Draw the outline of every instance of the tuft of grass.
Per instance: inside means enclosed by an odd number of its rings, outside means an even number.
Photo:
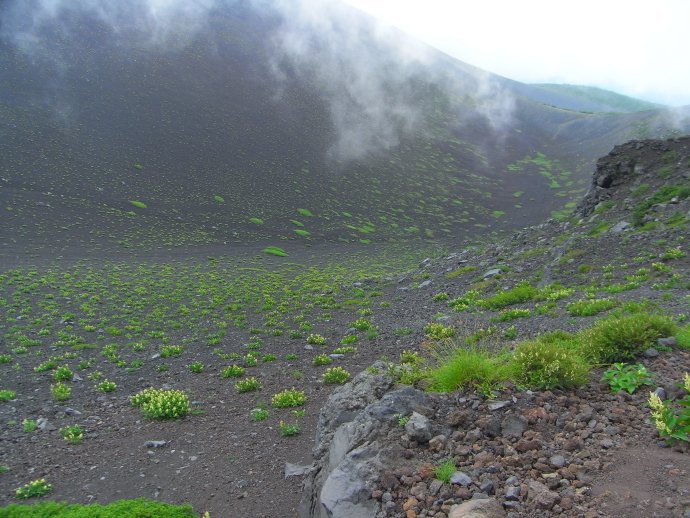
[[[293,388],[291,389],[286,389],[274,395],[271,400],[271,403],[274,407],[279,408],[296,407],[305,404],[307,399],[306,394],[302,391]]]
[[[608,298],[602,299],[583,299],[569,303],[566,307],[566,311],[572,316],[582,317],[593,316],[618,306],[618,301]]]
[[[134,500],[119,500],[106,505],[96,504],[70,504],[63,502],[43,502],[32,505],[24,505],[12,504],[0,510],[0,515],[4,518],[45,518],[49,517],[62,518],[81,518],[88,517],[111,518],[140,518],[147,517],[170,518],[198,518],[190,505],[175,505],[151,501],[142,499]],[[29,496],[29,492],[24,492],[20,498],[29,498],[33,496],[41,496],[51,490],[52,486],[44,482],[43,484],[35,486],[39,491]]]
[[[436,366],[428,371],[431,391],[448,392],[467,386],[477,386],[487,384],[496,384],[507,380],[511,377],[510,366],[510,354],[495,354],[486,349],[475,346],[468,348],[464,341],[456,340],[447,345],[436,347],[432,353]]]
[[[329,384],[344,384],[349,379],[350,375],[348,371],[343,368],[338,366],[326,369],[326,370],[322,375],[322,379],[324,383]]]
[[[442,462],[436,467],[434,471],[434,475],[435,479],[439,480],[444,483],[450,483],[450,480],[453,474],[456,470],[455,460],[451,458]]]
[[[533,300],[539,294],[539,290],[525,282],[523,282],[510,289],[499,293],[495,295],[484,299],[480,299],[476,301],[477,305],[485,309],[498,310],[508,306],[526,302]]]
[[[147,208],[147,205],[144,203],[140,201],[136,200],[130,200],[129,203],[136,208],[145,209]]]
[[[269,255],[272,255],[280,257],[287,257],[288,253],[283,250],[282,248],[275,246],[270,246],[263,249],[263,252]]]
[[[686,326],[679,328],[674,336],[675,336],[677,342],[677,346],[684,349],[690,349],[690,325],[686,325]]]
[[[253,218],[249,218],[249,222],[250,222],[256,225],[263,225],[265,221],[260,218],[256,217],[251,217]]]
[[[587,382],[590,365],[586,360],[575,348],[571,340],[566,336],[551,333],[543,336],[535,340],[521,343],[516,348],[514,354],[515,377],[519,383],[534,388],[541,389],[564,388],[581,385]]]
[[[581,341],[581,349],[585,356],[595,362],[612,363],[629,360],[640,354],[647,348],[656,344],[656,339],[674,335],[677,329],[671,318],[666,316],[652,313],[639,312],[631,315],[609,317],[598,321],[590,328],[582,332],[578,335]]]

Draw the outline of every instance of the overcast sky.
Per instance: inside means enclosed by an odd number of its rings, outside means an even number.
[[[512,79],[530,83],[548,82],[593,85],[651,101],[672,105],[690,105],[690,0],[471,0],[345,0],[353,5],[465,62]]]

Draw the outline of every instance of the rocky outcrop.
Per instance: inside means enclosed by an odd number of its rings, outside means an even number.
[[[402,432],[400,417],[412,414],[428,405],[428,397],[425,393],[409,387],[393,390],[393,380],[385,374],[386,364],[378,361],[373,367],[362,372],[349,383],[335,391],[321,411],[317,430],[314,467],[304,483],[304,490],[299,512],[300,518],[371,518],[377,515],[381,503],[370,496],[382,472],[390,466],[399,464],[402,457],[402,448],[398,439]],[[420,417],[415,419],[415,432],[425,437],[431,437],[429,420],[417,413]]]

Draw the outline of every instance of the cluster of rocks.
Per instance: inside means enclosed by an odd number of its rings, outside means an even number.
[[[573,391],[505,391],[501,400],[489,400],[473,393],[449,395],[423,393],[409,387],[392,391],[367,405],[349,421],[343,414],[343,401],[358,401],[355,406],[363,406],[361,394],[375,387],[381,388],[385,375],[365,372],[335,394],[336,410],[327,404],[324,408],[316,466],[307,480],[303,516],[326,518],[349,517],[441,518],[516,517],[600,517],[597,496],[602,494],[600,476],[628,446],[641,444],[661,448],[646,406],[647,391],[611,393],[605,384],[596,382]],[[690,354],[681,352],[671,358],[660,357],[646,360],[652,371],[663,367],[690,369]],[[673,513],[659,516],[685,516],[680,512],[690,512],[690,498],[680,490],[667,498]],[[437,479],[436,470],[442,461],[453,460],[455,469],[445,481]],[[673,390],[670,378],[667,386],[659,386],[659,390]],[[361,397],[352,399],[353,391]]]

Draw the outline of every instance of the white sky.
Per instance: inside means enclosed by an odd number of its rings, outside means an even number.
[[[345,0],[349,3],[461,60],[491,72],[527,83],[546,82],[592,85],[640,98],[671,105],[690,105],[690,0],[387,0]]]

